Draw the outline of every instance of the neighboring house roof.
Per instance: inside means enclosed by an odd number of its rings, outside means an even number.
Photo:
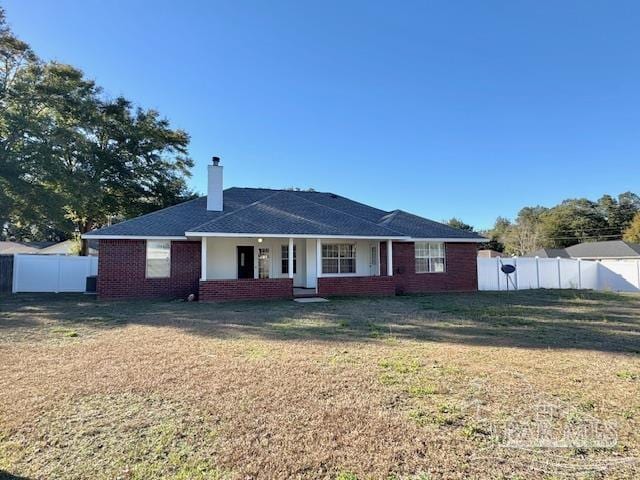
[[[509,255],[508,255],[503,252],[496,251],[491,249],[480,249],[477,256],[482,258],[486,258],[509,257]]]
[[[587,242],[579,244],[566,248],[567,253],[574,258],[619,258],[636,257],[640,258],[640,244],[631,243],[620,240],[611,240],[613,241]]]
[[[52,244],[40,249],[37,253],[44,254],[69,254],[75,243],[71,240],[66,240],[61,242]]]
[[[0,254],[7,254],[7,255],[19,253],[38,253],[40,249],[21,243],[17,242],[5,241],[0,241]]]
[[[52,241],[30,242],[12,242],[0,241],[0,254],[30,254],[51,255],[60,254],[67,255],[71,254],[74,244],[74,240],[66,240],[58,243]],[[89,255],[97,255],[99,240],[88,240]]]
[[[565,249],[561,248],[543,248],[523,256],[528,257],[553,258],[558,258],[556,257],[565,258],[570,258],[570,256]]]
[[[186,234],[259,234],[343,236],[435,238],[477,241],[485,240],[477,233],[459,230],[446,225],[398,210],[391,212],[380,210],[332,193],[244,188],[228,188],[223,193],[223,212],[207,211],[205,196],[107,227],[87,233],[86,238],[105,236],[160,237],[182,237]]]
[[[562,249],[541,249],[525,256],[529,257],[554,258],[558,257],[565,258],[589,258],[593,259],[616,258],[640,258],[640,244],[631,243],[620,240],[611,240],[613,241],[590,242],[586,242],[578,244]]]

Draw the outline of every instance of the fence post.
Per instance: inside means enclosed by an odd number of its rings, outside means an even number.
[[[539,257],[537,256],[535,257],[536,273],[537,285],[537,289],[540,289],[540,284],[539,265]]]
[[[578,270],[578,289],[582,289],[581,270],[581,259],[578,259],[578,264],[577,262]]]
[[[92,257],[89,255],[85,257],[87,261],[87,277],[91,276],[92,264]],[[87,281],[85,277],[85,279],[85,290],[86,292],[86,287]]]
[[[19,267],[18,266],[20,262],[19,259],[20,254],[14,254],[13,260],[13,264],[12,293],[16,294],[18,290],[17,283],[18,285],[17,279],[18,281],[18,271]]]
[[[499,274],[501,273],[500,266],[500,261],[499,257],[495,257],[496,268],[497,274],[497,290],[500,291],[501,291],[500,282],[501,275]]]
[[[561,264],[560,257],[557,257],[557,261],[558,277],[558,288],[560,289],[562,288],[561,277],[561,271],[560,266]]]
[[[516,291],[519,290],[519,282],[517,264],[517,257],[514,257],[513,259],[515,271],[515,289]]]

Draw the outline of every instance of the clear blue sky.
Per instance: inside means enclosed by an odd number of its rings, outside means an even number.
[[[155,108],[192,136],[190,153],[196,162],[190,186],[202,193],[206,187],[206,165],[213,154],[223,157],[226,186],[302,187],[334,192],[387,209],[400,208],[438,220],[456,216],[480,228],[490,226],[498,215],[512,217],[524,205],[552,205],[565,198],[583,196],[595,199],[605,192],[640,191],[640,1],[386,1],[206,1],[2,0],[15,33],[32,45],[41,57],[74,64],[98,82],[109,96],[124,95],[142,106]]]

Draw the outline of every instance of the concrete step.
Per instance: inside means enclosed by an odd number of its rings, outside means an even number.
[[[297,298],[294,298],[294,302],[303,303],[315,303],[328,302],[329,300],[319,297],[301,297]]]

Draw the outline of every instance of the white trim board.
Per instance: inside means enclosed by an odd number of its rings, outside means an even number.
[[[215,237],[238,238],[295,238],[326,239],[349,239],[372,240],[385,240],[389,239],[396,240],[409,240],[409,237],[403,236],[365,236],[343,235],[326,235],[304,234],[281,234],[263,233],[259,234],[251,233],[229,233],[207,232],[187,232],[184,234],[188,237]]]
[[[489,242],[489,239],[482,238],[480,239],[474,238],[476,239],[451,238],[410,238],[403,241],[410,242],[431,242],[454,243],[485,243]]]
[[[133,235],[85,235],[87,234],[81,236],[82,239],[91,240],[120,240],[118,239],[127,240],[173,240],[177,241],[182,240],[187,240],[187,236],[155,236]]]
[[[298,234],[261,234],[239,233],[218,233],[196,232],[186,232],[184,236],[156,236],[134,235],[82,235],[81,239],[92,240],[165,240],[182,241],[189,240],[189,237],[201,238],[206,237],[249,238],[282,238],[337,239],[341,240],[345,239],[366,240],[394,240],[406,242],[415,242],[419,241],[453,243],[487,243],[488,239],[437,238],[418,238],[394,236],[361,236],[339,235],[320,235]]]

